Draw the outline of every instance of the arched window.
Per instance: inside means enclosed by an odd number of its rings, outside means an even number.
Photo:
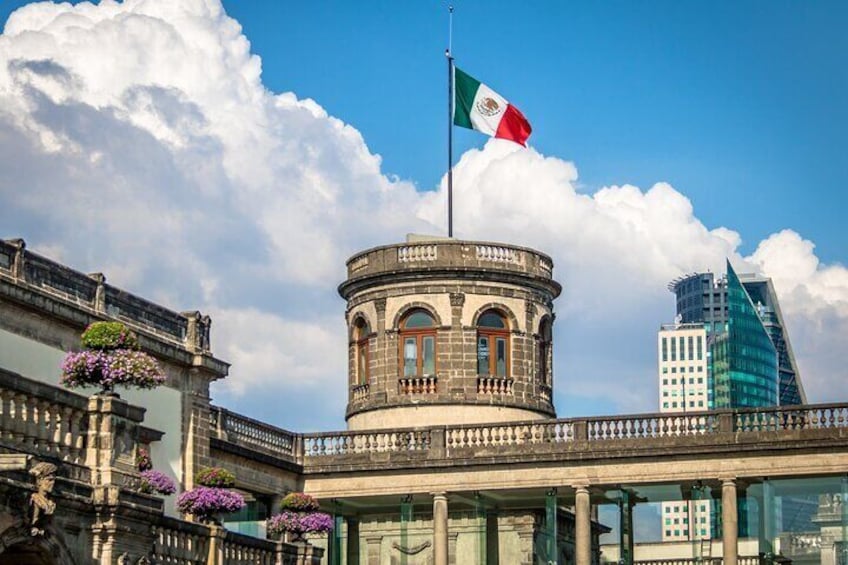
[[[488,310],[479,316],[477,324],[477,355],[478,375],[505,377],[509,377],[509,330],[504,316],[495,310]]]
[[[540,383],[550,386],[551,382],[551,356],[552,332],[551,321],[549,317],[545,316],[542,320],[540,325],[538,346],[539,372],[538,378]]]
[[[436,323],[432,315],[422,309],[415,309],[405,315],[400,324],[400,353],[403,377],[430,376],[435,376],[436,371],[435,362],[436,329]]]
[[[356,384],[369,384],[369,353],[368,349],[369,339],[371,332],[369,325],[363,318],[359,318],[355,324],[355,340],[356,376]]]

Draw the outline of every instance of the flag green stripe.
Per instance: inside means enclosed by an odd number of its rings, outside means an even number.
[[[470,118],[470,114],[475,97],[481,83],[458,68],[454,67],[454,124],[458,126],[470,129],[474,129]]]

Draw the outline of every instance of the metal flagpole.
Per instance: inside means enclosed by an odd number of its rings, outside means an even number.
[[[447,173],[448,193],[448,237],[453,237],[452,173],[453,158],[452,151],[452,139],[454,108],[454,73],[453,69],[454,65],[452,54],[452,24],[453,6],[449,6],[449,45],[445,53],[448,61],[448,122],[448,169]]]

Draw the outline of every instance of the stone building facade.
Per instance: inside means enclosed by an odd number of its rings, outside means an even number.
[[[597,507],[619,503],[624,492],[635,502],[650,492],[691,492],[694,486],[721,502],[726,512],[719,549],[711,552],[710,563],[756,563],[738,551],[787,548],[828,565],[836,565],[848,516],[837,503],[848,495],[848,429],[848,403],[794,408],[556,419],[552,403],[553,301],[560,292],[549,256],[526,248],[482,242],[419,240],[364,251],[348,261],[348,276],[338,289],[348,302],[349,374],[338,381],[349,391],[348,431],[294,433],[211,404],[208,384],[227,375],[228,365],[209,351],[210,319],[197,312],[175,312],[109,285],[102,274],[84,274],[28,251],[22,240],[0,241],[0,565],[124,565],[129,564],[230,565],[355,565],[601,563],[600,538],[610,524],[599,524]],[[273,509],[283,494],[299,490],[315,495],[334,518],[336,531],[309,544],[294,544],[238,533],[244,523],[230,515],[222,527],[187,521],[175,511],[173,499],[139,493],[135,458],[141,446],[149,449],[156,467],[173,477],[182,491],[191,488],[196,470],[215,464],[234,471],[237,486],[256,508]],[[122,397],[72,393],[57,386],[60,360],[76,347],[81,330],[96,320],[121,320],[138,334],[141,347],[164,366],[168,383],[153,391],[121,393]],[[752,491],[769,508],[774,495],[808,480],[821,494],[820,531],[784,539],[764,525],[770,545],[739,542],[733,521],[737,499]],[[619,556],[632,563],[634,554],[621,537]]]

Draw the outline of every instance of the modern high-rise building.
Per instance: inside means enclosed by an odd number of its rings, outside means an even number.
[[[711,374],[710,389],[714,392],[710,408],[780,405],[794,405],[806,403],[806,398],[778,300],[771,279],[753,274],[736,274],[728,260],[726,276],[716,279],[713,273],[697,273],[680,277],[668,285],[676,297],[676,322],[684,324],[702,324],[707,334],[711,353],[718,344],[720,358],[711,361],[710,369],[718,369],[717,374]],[[773,375],[771,367],[773,347],[777,360],[777,377],[774,385],[769,381]]]
[[[684,276],[670,283],[669,288],[676,296],[676,324],[661,326],[658,336],[660,412],[688,412],[705,409],[754,407],[803,404],[806,398],[774,288],[769,278],[748,274],[737,275],[728,260],[726,276],[718,279],[711,273],[697,273]],[[674,501],[663,504],[663,541],[695,540],[715,534],[716,510],[708,500],[706,516],[697,515],[702,503]],[[740,508],[740,535],[745,533],[747,508]],[[699,384],[699,371],[704,374],[703,391]],[[690,384],[689,371],[694,371],[694,383]],[[697,346],[701,339],[704,344],[702,353]],[[694,351],[689,345],[691,339],[696,345]],[[791,506],[794,502],[787,500],[784,505]],[[681,380],[680,370],[687,371]],[[803,514],[793,510],[792,516]]]

